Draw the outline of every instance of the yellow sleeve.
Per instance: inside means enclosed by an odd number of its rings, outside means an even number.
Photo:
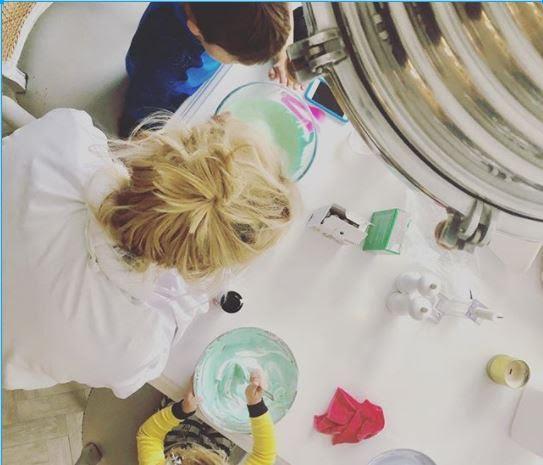
[[[269,412],[255,418],[251,418],[251,426],[253,438],[253,449],[244,465],[273,465],[275,462],[277,453],[276,450],[276,442],[273,422]]]
[[[140,427],[137,434],[137,448],[139,465],[164,465],[165,461],[164,448],[164,439],[167,433],[173,428],[182,422],[172,414],[172,406],[168,406],[148,418]]]

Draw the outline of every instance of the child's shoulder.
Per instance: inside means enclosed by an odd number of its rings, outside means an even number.
[[[202,52],[202,47],[189,30],[187,24],[187,19],[184,9],[183,3],[173,2],[151,2],[143,15],[130,47],[127,58],[128,63],[144,61],[171,61],[186,55],[198,57]]]
[[[189,32],[187,25],[187,17],[185,11],[184,4],[179,2],[150,2],[141,19],[139,24],[138,31],[148,31],[153,29],[175,35],[185,35]]]

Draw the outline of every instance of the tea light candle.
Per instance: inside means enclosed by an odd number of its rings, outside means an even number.
[[[487,364],[487,374],[495,383],[505,385],[514,388],[519,388],[524,386],[528,382],[530,375],[530,369],[526,362],[514,358],[507,355],[500,354],[493,357]]]

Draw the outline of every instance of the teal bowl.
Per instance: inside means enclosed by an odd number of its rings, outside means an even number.
[[[245,395],[245,391],[251,371],[257,368],[261,370],[267,383],[266,388],[274,397],[274,401],[263,397],[274,423],[282,419],[291,407],[296,397],[298,381],[298,369],[294,356],[284,341],[270,332],[255,327],[246,327],[232,330],[223,334],[210,343],[203,353],[197,365],[194,376],[194,391],[196,396],[202,398],[200,410],[206,420],[219,429],[227,432],[250,433],[250,422]]]
[[[237,88],[228,94],[219,105],[215,114],[228,112],[238,119],[268,135],[269,139],[280,149],[284,157],[288,174],[293,181],[299,181],[307,172],[311,166],[316,156],[318,140],[317,126],[310,109],[306,102],[297,94],[285,87],[271,82],[253,82]]]

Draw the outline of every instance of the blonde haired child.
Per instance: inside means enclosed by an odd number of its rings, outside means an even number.
[[[274,148],[246,125],[228,114],[187,130],[181,125],[166,125],[155,131],[144,131],[129,143],[118,143],[118,153],[130,171],[130,178],[101,204],[97,212],[99,220],[118,244],[132,255],[142,270],[152,264],[175,269],[187,280],[192,281],[213,276],[219,271],[242,265],[274,244],[289,223],[292,216],[292,202],[293,186],[282,170],[281,161]],[[148,120],[143,125],[157,126]]]
[[[237,120],[224,116],[189,129],[167,119],[153,119],[156,131],[140,131],[129,140],[112,144],[84,112],[59,108],[3,138],[4,200],[5,230],[3,246],[11,251],[5,258],[5,284],[4,330],[4,387],[8,389],[38,389],[70,381],[110,388],[123,399],[163,372],[171,346],[184,332],[195,315],[208,310],[209,294],[188,283],[206,284],[225,270],[242,266],[277,242],[292,218],[294,187],[283,172],[279,155],[257,134]]]

